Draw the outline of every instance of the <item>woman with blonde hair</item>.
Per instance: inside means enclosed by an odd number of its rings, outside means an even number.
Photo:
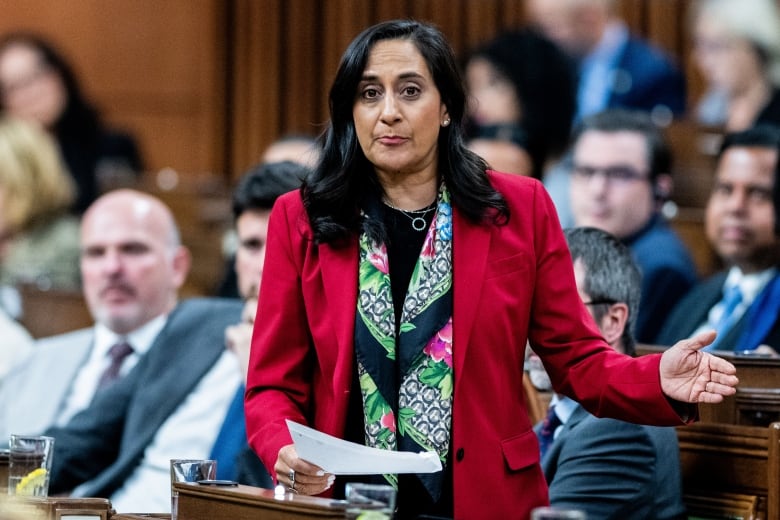
[[[716,126],[722,126],[729,131],[739,131],[759,123],[780,124],[780,11],[774,0],[745,0],[738,2],[727,0],[699,0],[694,11],[693,22],[694,44],[693,58],[706,83],[706,91],[697,105],[695,117],[700,123]]]
[[[0,282],[9,285],[33,283],[42,288],[78,289],[80,282],[79,274],[78,221],[68,213],[75,199],[75,186],[65,168],[55,143],[47,133],[33,124],[9,118],[1,118],[0,123]]]

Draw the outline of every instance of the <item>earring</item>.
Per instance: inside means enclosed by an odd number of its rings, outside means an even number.
[[[448,118],[442,122],[442,126],[446,127],[447,126],[450,124],[451,120]]]

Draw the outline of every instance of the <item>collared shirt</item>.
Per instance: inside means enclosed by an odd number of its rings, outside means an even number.
[[[118,490],[110,498],[113,507],[118,511],[140,511],[163,512],[170,511],[170,459],[176,458],[197,459],[208,459],[231,402],[238,388],[243,382],[243,374],[235,354],[226,349],[214,365],[176,410],[161,426],[151,443],[146,449],[141,463]]]
[[[627,26],[621,22],[610,22],[605,29],[601,39],[596,46],[581,62],[577,94],[577,120],[592,114],[597,113],[607,108],[610,95],[616,82],[620,79],[615,77],[615,66],[622,50],[629,38]]]
[[[125,336],[118,335],[102,324],[95,324],[93,343],[90,353],[76,377],[65,400],[63,408],[57,418],[55,424],[59,426],[64,425],[77,413],[89,406],[95,394],[99,379],[111,362],[109,351],[111,347],[123,338],[133,347],[133,353],[125,358],[120,369],[120,377],[125,375],[137,364],[140,359],[150,348],[167,321],[167,315],[160,315]]]
[[[734,317],[734,324],[738,321],[750,307],[756,298],[766,286],[777,274],[777,268],[770,268],[758,273],[744,274],[738,267],[734,266],[730,270],[723,285],[724,293],[730,288],[739,285],[742,296],[742,300],[735,308],[732,314]],[[723,302],[719,301],[710,310],[706,319],[694,332],[692,336],[713,328],[712,324],[719,322],[724,310]]]
[[[554,438],[558,438],[557,437],[563,427],[569,419],[574,411],[579,406],[577,402],[565,396],[555,393],[551,399],[550,406],[555,406],[555,412],[561,422],[561,425],[557,427],[554,433]]]

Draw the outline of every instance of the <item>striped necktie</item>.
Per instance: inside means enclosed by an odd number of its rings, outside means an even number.
[[[538,436],[541,456],[543,458],[550,445],[551,445],[554,439],[555,430],[563,423],[555,412],[555,405],[549,407],[547,415],[544,420]]]
[[[110,363],[98,380],[97,390],[101,390],[116,380],[119,376],[120,370],[123,362],[129,355],[133,353],[133,349],[126,340],[121,340],[110,348],[108,352],[110,359]]]

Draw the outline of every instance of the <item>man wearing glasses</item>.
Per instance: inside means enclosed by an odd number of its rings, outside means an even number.
[[[670,152],[661,131],[647,113],[613,109],[583,119],[574,131],[572,150],[573,161],[570,188],[570,203],[576,226],[595,227],[606,231],[618,238],[629,247],[642,272],[641,301],[636,322],[635,336],[638,342],[651,342],[659,331],[670,309],[693,286],[697,278],[695,266],[685,245],[666,223],[659,210],[671,191]]]
[[[548,484],[551,505],[564,508],[571,507],[583,510],[589,519],[619,518],[667,520],[686,518],[683,504],[678,442],[674,428],[637,425],[614,419],[595,417],[574,401],[564,396],[555,394],[546,420],[535,428],[540,444],[541,466]],[[575,228],[564,231],[573,260],[576,284],[579,294],[606,341],[615,351],[634,356],[635,342],[631,333],[640,297],[640,274],[629,250],[614,237],[603,231],[593,228]],[[542,382],[548,377],[540,363],[529,364],[529,375],[533,381]]]

